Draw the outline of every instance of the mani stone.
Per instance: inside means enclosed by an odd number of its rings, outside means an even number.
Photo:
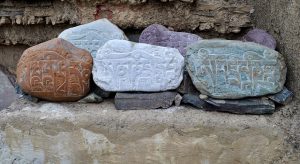
[[[116,92],[137,91],[155,92],[176,89],[180,84],[183,78],[184,59],[177,49],[158,46],[121,40],[112,40],[107,42],[104,46],[100,48],[94,61],[93,74],[94,82],[101,88],[106,91]]]
[[[278,93],[277,93],[273,95],[268,96],[268,98],[279,104],[284,105],[285,105],[292,101],[293,96],[293,92],[289,91],[285,86],[283,89],[283,90]]]
[[[202,39],[202,38],[197,35],[189,33],[181,32],[177,32],[171,31],[167,28],[161,25],[157,24],[153,24],[143,30],[139,39],[139,43],[144,43],[161,46],[165,47],[169,47],[178,49],[182,55],[185,55],[187,46],[198,41]]]
[[[104,18],[105,19],[100,19],[87,24],[82,25],[71,28],[68,29],[62,32],[58,37],[66,40],[70,42],[76,46],[76,47],[84,49],[90,52],[94,58],[96,55],[97,50],[105,43],[108,41],[113,39],[128,40],[123,31],[113,24],[108,20]]]
[[[173,105],[173,103],[177,94],[176,92],[171,92],[167,91],[167,92],[147,93],[117,93],[115,97],[115,106],[117,110],[129,110],[148,109],[168,108]]]
[[[277,52],[264,46],[249,42],[234,41],[226,40],[204,40],[192,45],[188,49],[186,59],[186,67],[192,79],[194,85],[201,93],[217,99],[237,99],[247,97],[253,97],[276,93],[282,91],[286,78],[286,65],[283,56]]]
[[[6,75],[0,70],[0,110],[1,110],[9,106],[13,102],[17,99],[17,95],[16,94],[15,89],[10,81]]]
[[[76,47],[67,41],[57,38],[32,47],[25,50],[18,63],[17,68],[17,82],[24,92],[41,99],[52,101],[76,101],[85,96],[89,92],[90,84],[90,79],[92,68],[93,60],[89,52],[85,50]]]
[[[264,30],[260,29],[252,29],[254,30],[250,30],[245,36],[243,36],[242,40],[245,42],[254,42],[258,44],[263,45],[270,48],[274,50],[276,47],[276,42],[275,38]]]

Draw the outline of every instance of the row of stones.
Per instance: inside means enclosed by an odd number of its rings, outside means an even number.
[[[32,47],[24,51],[17,68],[17,82],[26,93],[39,98],[52,101],[75,101],[86,95],[90,90],[90,77],[92,71],[94,81],[103,91],[116,92],[138,91],[155,92],[171,90],[178,88],[184,88],[189,78],[184,72],[184,59],[186,63],[186,69],[191,78],[194,85],[201,93],[217,99],[235,99],[273,94],[281,91],[285,82],[286,68],[282,55],[273,50],[276,46],[275,39],[265,32],[257,29],[249,32],[243,39],[265,45],[261,46],[255,43],[221,40],[202,40],[199,36],[187,33],[171,31],[163,26],[155,24],[148,27],[142,33],[138,43],[130,42],[121,30],[106,19],[102,19],[90,23],[65,30],[57,38]],[[183,77],[186,78],[180,87]],[[125,98],[117,95],[116,101],[118,97]],[[177,95],[164,93],[170,95]]]

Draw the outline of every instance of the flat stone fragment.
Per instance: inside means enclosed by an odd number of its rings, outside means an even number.
[[[175,97],[175,106],[180,106],[182,100],[182,96],[179,94],[178,93]]]
[[[195,94],[193,94],[187,93],[189,94],[184,94],[183,96],[182,103],[187,104],[189,104],[195,107],[202,109],[208,110],[212,110],[213,108],[214,107],[205,101],[199,98],[199,96]]]
[[[93,60],[89,52],[85,50],[76,47],[67,41],[57,38],[32,47],[25,50],[18,63],[17,68],[17,82],[24,92],[41,99],[52,101],[76,101],[85,96],[89,92],[90,86],[90,79],[92,68]]]
[[[126,36],[123,31],[113,24],[108,20],[104,18],[105,19],[100,19],[87,24],[82,25],[67,29],[61,33],[58,37],[66,40],[72,43],[73,44],[77,47],[84,49],[88,51],[92,54],[93,57],[95,57],[97,51],[102,45],[108,41],[113,39],[128,40]]]
[[[117,110],[129,110],[148,109],[168,108],[173,105],[173,103],[177,94],[176,92],[159,92],[155,93],[117,93],[115,97],[115,106]]]
[[[279,104],[284,105],[285,105],[292,101],[293,97],[294,94],[285,87],[284,86],[283,90],[273,95],[268,96],[268,98]]]
[[[15,89],[6,75],[0,70],[0,110],[7,107],[13,102],[17,99],[17,95],[16,94]]]
[[[169,47],[178,49],[182,55],[185,55],[187,46],[198,41],[202,39],[202,38],[195,34],[188,33],[184,32],[177,32],[171,31],[167,28],[161,25],[157,24],[153,24],[144,29],[140,36],[139,41],[140,43],[144,43],[161,46],[165,47]]]
[[[266,30],[258,29],[252,29],[254,30],[250,30],[246,35],[242,37],[242,41],[247,42],[253,42],[270,48],[274,50],[275,50],[276,46],[276,41],[274,37],[270,34],[265,31]]]
[[[205,101],[211,104],[213,107],[211,110],[223,112],[226,112],[238,114],[259,114],[257,115],[264,114],[271,114],[275,112],[275,104],[271,101],[266,98],[252,98],[237,100],[221,100],[209,98],[209,99],[203,101]]]
[[[118,92],[131,91],[138,91],[155,92],[176,89],[181,83],[183,76],[184,59],[177,49],[163,47],[140,43],[136,43],[123,40],[112,40],[107,42],[104,46],[100,48],[94,61],[93,74],[94,82],[101,88],[106,91]]]
[[[211,97],[221,99],[237,99],[247,97],[253,97],[276,93],[282,90],[286,79],[286,65],[283,56],[277,52],[264,46],[259,45],[255,43],[237,41],[223,40],[204,40],[190,46],[187,52],[187,56],[186,67],[196,88],[202,93]]]

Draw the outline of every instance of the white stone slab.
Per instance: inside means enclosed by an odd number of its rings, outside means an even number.
[[[183,78],[184,59],[177,49],[157,46],[141,43],[136,43],[123,40],[112,40],[103,45],[98,51],[94,61],[93,76],[95,83],[101,88],[106,91],[112,91],[116,92],[127,91],[147,91],[145,92],[163,91],[175,89],[179,86]]]
[[[86,24],[67,29],[62,32],[58,37],[66,40],[70,42],[76,46],[76,47],[84,49],[90,52],[94,58],[96,55],[97,50],[105,43],[110,40],[117,39],[124,40],[128,40],[128,39],[122,30],[108,20],[106,19],[100,19],[87,24]]]

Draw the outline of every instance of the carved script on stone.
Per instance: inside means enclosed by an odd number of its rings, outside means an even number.
[[[123,32],[115,25],[110,22],[106,19],[101,19],[96,21],[65,30],[59,36],[59,38],[62,38],[70,42],[76,46],[77,47],[84,49],[88,51],[92,54],[93,57],[97,56],[96,55],[97,50],[105,43],[110,40],[115,39],[127,40],[127,38]]]
[[[87,54],[67,54],[63,52],[55,50],[40,50],[36,51],[25,51],[24,55],[20,60],[17,73],[18,75],[18,82],[24,91],[34,96],[44,99],[56,101],[75,100],[85,95],[89,90],[89,79],[91,72],[92,60],[91,56],[85,56],[90,54],[87,53],[89,52],[83,51]]]
[[[93,71],[93,77],[96,84],[101,88],[107,91],[162,91],[177,88],[181,82],[184,63],[184,60],[177,49],[156,46],[119,40],[113,40],[108,42],[97,52],[97,56],[95,60],[95,65]]]
[[[277,52],[267,48],[250,43],[247,45],[240,42],[228,41],[205,41],[201,43],[200,42],[198,47],[194,49],[190,49],[188,60],[188,69],[197,88],[202,92],[216,98],[236,98],[262,95],[279,92],[282,88],[285,81],[286,70],[283,58]]]

